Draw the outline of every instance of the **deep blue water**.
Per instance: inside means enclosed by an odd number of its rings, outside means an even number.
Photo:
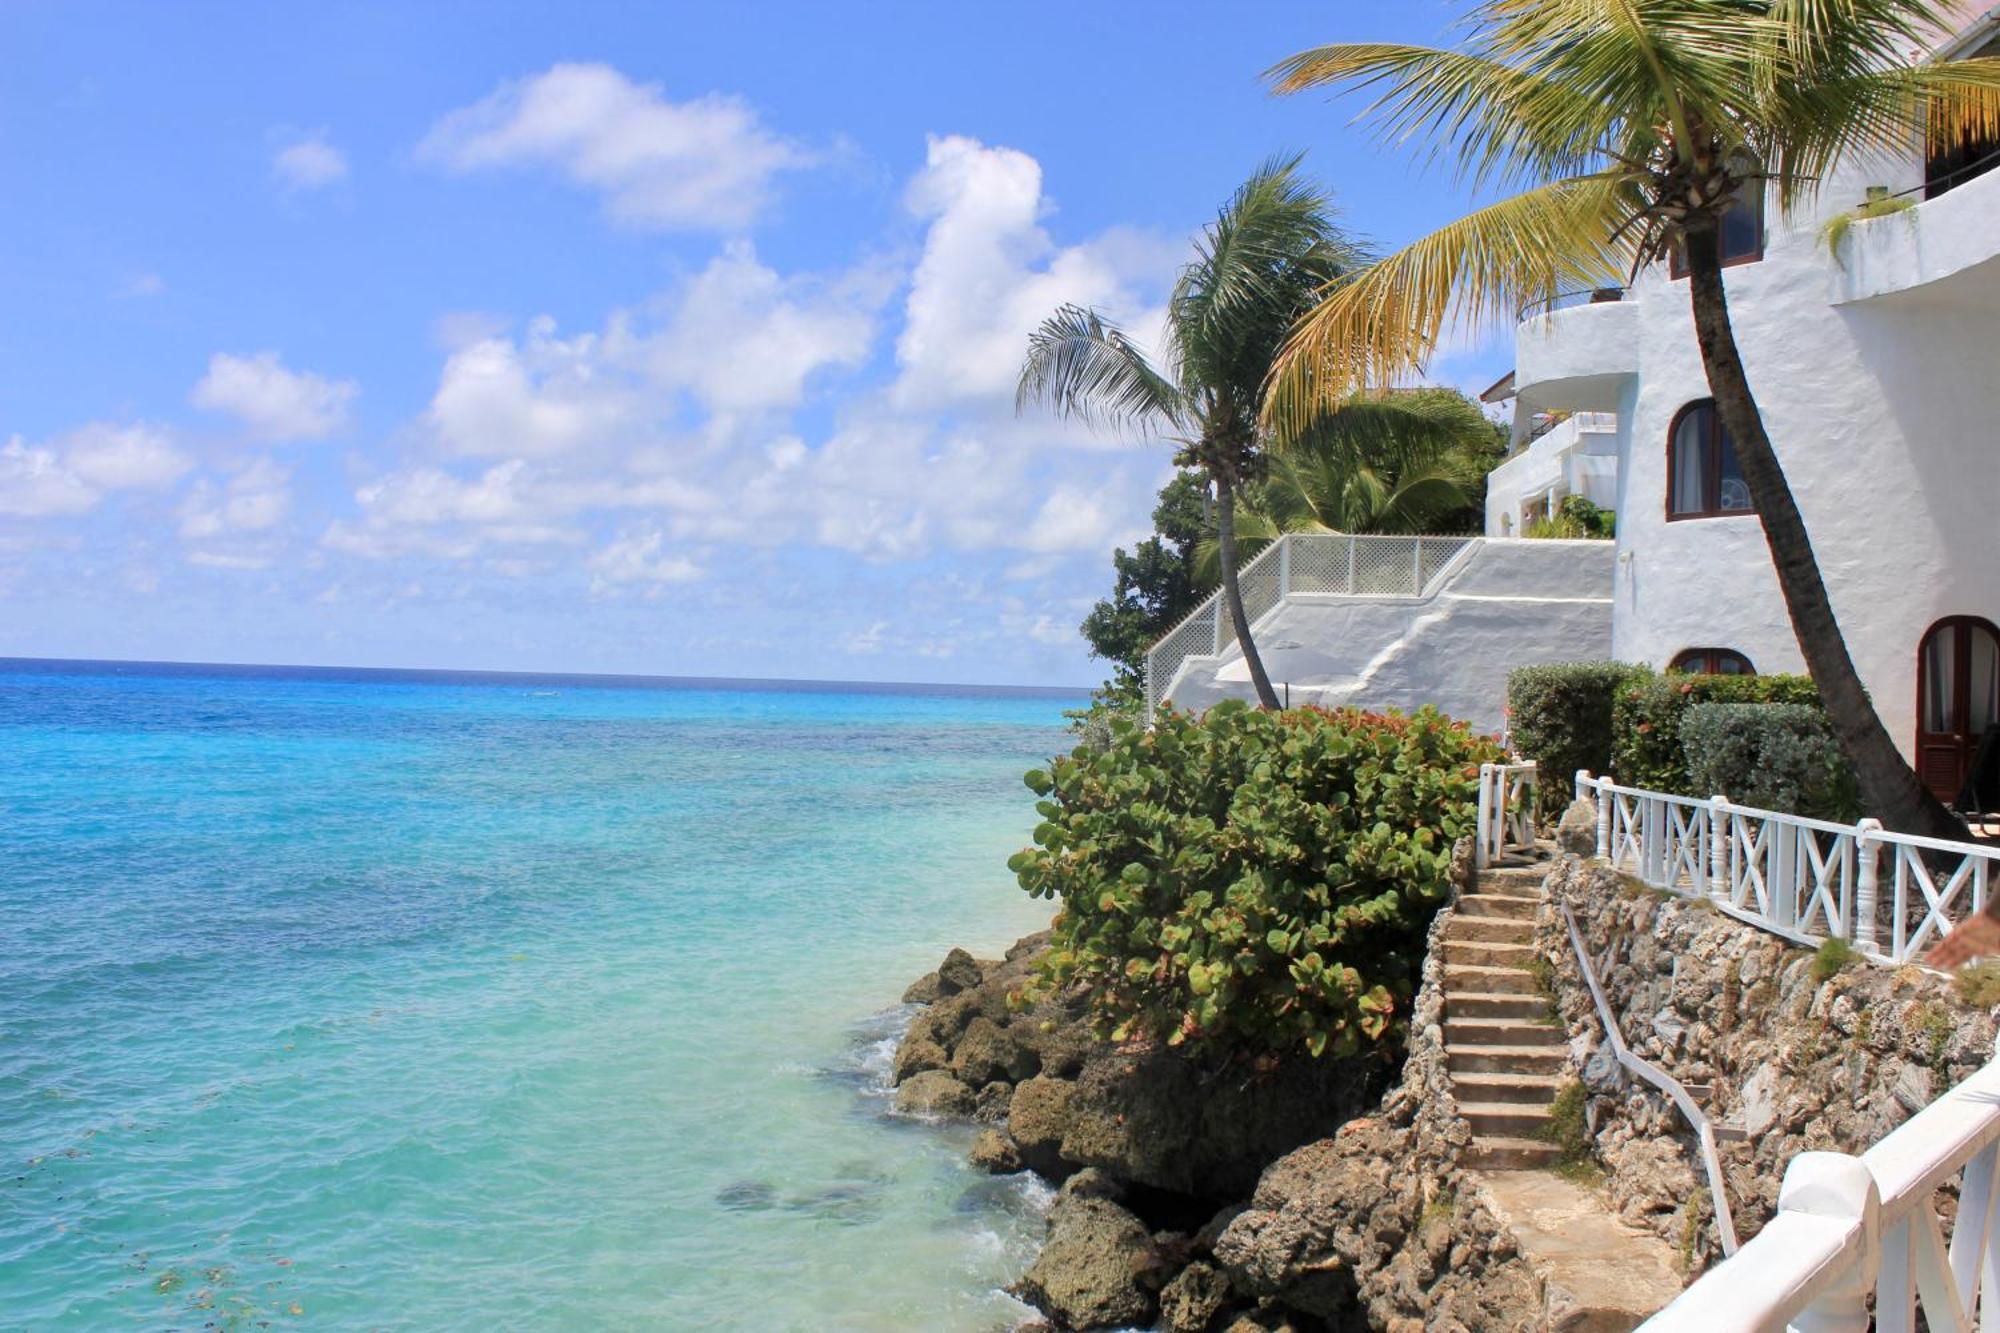
[[[1013,1276],[1036,1225],[1031,1188],[972,1176],[952,1136],[890,1117],[879,1074],[901,987],[955,943],[995,950],[1047,919],[1004,870],[1034,820],[1020,772],[1065,745],[1060,713],[1080,696],[952,688],[0,661],[0,1240],[0,1325],[46,1328],[252,1327],[306,1321],[337,1328],[995,1328],[1019,1312],[996,1288]]]

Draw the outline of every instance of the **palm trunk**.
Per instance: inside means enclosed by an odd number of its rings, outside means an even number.
[[[1219,471],[1216,480],[1218,549],[1223,598],[1260,705],[1265,709],[1276,710],[1280,705],[1252,638],[1241,595],[1235,552],[1234,511],[1234,491],[1232,482],[1228,475]]]
[[[1919,780],[1877,715],[1846,647],[1817,564],[1804,521],[1765,430],[1730,325],[1716,230],[1690,228],[1685,238],[1694,321],[1704,367],[1720,418],[1733,440],[1737,462],[1763,526],[1795,635],[1830,721],[1855,774],[1866,810],[1895,831],[1946,838],[1964,838],[1966,829]]]

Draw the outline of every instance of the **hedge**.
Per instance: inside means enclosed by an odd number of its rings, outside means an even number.
[[[1114,1040],[1150,1040],[1230,1057],[1347,1055],[1386,1048],[1400,1036],[1420,977],[1428,923],[1448,894],[1452,843],[1475,827],[1478,766],[1502,757],[1497,743],[1427,707],[1409,716],[1306,708],[1267,713],[1227,700],[1202,715],[1164,709],[1152,730],[1115,726],[1103,750],[1080,749],[1025,777],[1040,799],[1035,844],[1008,863],[1026,892],[1062,900],[1032,994],[1082,988],[1103,1035]]]
[[[1680,673],[1655,674],[1645,668],[1635,668],[1617,692],[1611,725],[1615,739],[1608,765],[1620,783],[1669,793],[1704,797],[1715,794],[1693,781],[1683,746],[1682,729],[1684,715],[1696,704],[1786,704],[1819,708],[1819,694],[1811,678],[1798,675],[1703,675]]]
[[[1531,666],[1514,669],[1508,677],[1509,740],[1518,756],[1538,762],[1543,779],[1538,785],[1543,814],[1557,813],[1567,803],[1571,790],[1570,779],[1579,768],[1599,775],[1612,771],[1614,740],[1614,705],[1622,690],[1643,669],[1608,660]]]
[[[1697,703],[1687,708],[1679,724],[1691,790],[1724,795],[1738,804],[1845,822],[1858,818],[1857,787],[1824,712],[1816,706],[1792,703]]]

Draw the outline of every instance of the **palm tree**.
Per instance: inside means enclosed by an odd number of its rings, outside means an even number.
[[[1295,55],[1270,72],[1280,92],[1348,84],[1377,94],[1369,112],[1391,137],[1426,136],[1470,185],[1520,190],[1388,256],[1332,293],[1303,320],[1281,361],[1267,416],[1278,425],[1349,393],[1353,384],[1393,381],[1422,363],[1446,325],[1490,325],[1559,290],[1603,286],[1678,249],[1690,274],[1695,329],[1709,384],[1764,530],[1799,645],[1869,805],[1893,828],[1946,837],[1964,830],[1915,777],[1872,707],[1837,625],[1805,525],[1763,423],[1732,333],[1718,241],[1722,216],[1743,187],[1773,190],[1783,210],[1801,205],[1836,160],[1867,152],[1908,151],[1927,129],[1983,134],[2000,128],[2000,60],[1912,64],[1907,54],[1943,33],[1942,7],[1927,0],[1485,0],[1468,15],[1466,39],[1454,50],[1376,43],[1325,46]]]
[[[1273,361],[1295,322],[1321,292],[1364,260],[1360,250],[1335,227],[1328,195],[1298,173],[1299,157],[1266,163],[1240,188],[1196,241],[1194,260],[1183,269],[1168,301],[1162,362],[1156,366],[1122,330],[1093,310],[1064,305],[1033,333],[1017,389],[1017,411],[1039,402],[1062,414],[1098,424],[1146,431],[1177,444],[1175,464],[1198,470],[1213,488],[1224,600],[1260,703],[1273,710],[1280,705],[1251,636],[1237,579],[1234,522],[1237,495],[1259,472],[1265,438],[1260,422]]]
[[[1417,534],[1468,531],[1476,527],[1482,480],[1505,448],[1501,436],[1476,405],[1455,390],[1429,388],[1357,398],[1315,418],[1300,437],[1275,442],[1263,476],[1244,490],[1235,527],[1239,557],[1248,559],[1284,533],[1352,533]],[[1194,573],[1201,582],[1212,587],[1219,574],[1218,545],[1212,533],[1194,549]]]

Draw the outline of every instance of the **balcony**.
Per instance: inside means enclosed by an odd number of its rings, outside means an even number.
[[[1902,211],[1851,223],[1837,250],[1829,300],[1840,306],[1894,297],[1899,304],[1990,309],[2000,304],[2000,230],[1991,223],[2000,206],[2000,171],[1982,169],[1992,164],[1981,162],[1979,171],[1962,170],[1941,193],[1934,182],[1904,193],[1912,204]]]
[[[1540,411],[1609,412],[1618,410],[1626,384],[1638,369],[1638,310],[1617,287],[1565,294],[1524,309],[1516,337],[1515,390],[1522,402]]]

